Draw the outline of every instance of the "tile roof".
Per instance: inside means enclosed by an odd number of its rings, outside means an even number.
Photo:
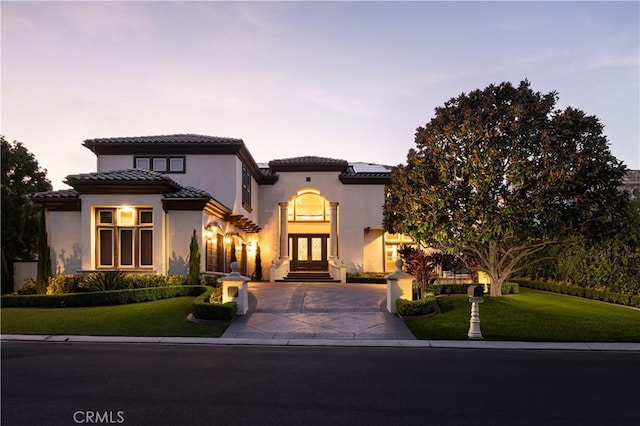
[[[270,161],[269,164],[270,167],[281,165],[297,165],[305,166],[328,165],[337,165],[347,167],[348,165],[347,161],[344,160],[331,158],[314,156],[300,156],[302,157],[297,157],[282,159],[278,159]]]
[[[85,146],[93,145],[116,144],[169,144],[167,143],[176,144],[243,144],[242,139],[192,134],[177,134],[173,135],[146,136],[132,137],[124,137],[104,138],[88,139],[84,141]]]
[[[160,173],[142,169],[128,169],[112,171],[87,173],[67,176],[67,183],[82,182],[158,182],[164,182],[177,185],[172,179]]]
[[[122,170],[71,175],[67,177],[67,183],[75,187],[71,189],[41,192],[34,195],[34,200],[52,208],[63,202],[68,203],[75,199],[79,202],[81,193],[105,193],[109,194],[132,193],[151,193],[162,195],[163,199],[173,202],[187,202],[194,201],[207,203],[212,202],[220,210],[225,212],[230,210],[204,190],[189,186],[181,186],[170,178],[160,173],[141,169]]]
[[[164,196],[166,198],[194,199],[213,199],[213,197],[206,191],[194,187],[188,186],[184,186],[186,187],[181,187],[178,191],[165,193]]]
[[[627,172],[622,178],[622,182],[626,184],[640,184],[640,170],[633,170],[629,169],[631,170],[627,170]]]
[[[38,200],[53,199],[67,199],[78,198],[80,194],[74,189],[66,189],[64,190],[60,190],[40,192],[34,194],[34,199]]]

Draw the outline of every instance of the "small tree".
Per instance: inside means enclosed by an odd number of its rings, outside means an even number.
[[[405,271],[415,277],[414,293],[416,293],[416,298],[421,299],[427,287],[429,278],[432,274],[435,267],[430,256],[419,248],[407,245],[404,245],[398,249],[398,253],[404,265]]]
[[[261,254],[259,245],[256,246],[255,268],[255,276],[257,281],[261,281],[263,277],[262,267],[261,262]]]
[[[34,155],[20,142],[9,143],[0,135],[1,149],[0,159],[1,163],[1,222],[2,288],[3,293],[10,292],[12,288],[13,274],[13,263],[17,260],[34,260],[38,247],[38,207],[34,205],[31,197],[38,192],[52,190],[51,182],[46,177],[47,170],[41,168]]]
[[[52,276],[52,266],[50,250],[46,228],[45,212],[43,208],[41,211],[38,238],[38,258],[37,269],[36,288],[38,294],[45,294],[49,278]]]
[[[201,258],[197,235],[196,234],[196,230],[194,229],[190,244],[189,253],[188,281],[188,284],[193,285],[200,285],[200,270]]]
[[[232,262],[237,262],[236,249],[235,241],[232,239],[231,243],[230,252],[230,259],[229,264],[234,263]]]

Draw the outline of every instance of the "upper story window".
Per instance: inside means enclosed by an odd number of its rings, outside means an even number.
[[[242,166],[242,201],[243,205],[247,210],[251,210],[251,175],[246,165],[244,163]]]
[[[308,222],[329,221],[330,219],[330,214],[327,201],[317,192],[312,190],[300,191],[295,198],[289,201],[288,212],[288,221]]]
[[[151,170],[163,173],[185,173],[185,156],[136,156],[134,159],[134,167],[137,169]]]

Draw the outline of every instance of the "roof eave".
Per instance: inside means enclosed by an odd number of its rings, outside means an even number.
[[[365,184],[370,185],[374,184],[379,185],[386,185],[391,183],[390,176],[368,176],[346,175],[340,175],[339,180],[344,184]]]
[[[174,182],[151,181],[147,182],[143,181],[90,181],[74,180],[68,179],[65,183],[71,186],[81,194],[163,194],[175,191],[179,189]]]

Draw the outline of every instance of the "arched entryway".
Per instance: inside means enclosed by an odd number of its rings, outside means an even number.
[[[327,271],[329,267],[329,261],[338,259],[338,203],[331,202],[315,188],[301,188],[286,202],[280,202],[280,216],[281,220],[280,233],[280,258],[289,260],[289,270],[293,272],[310,272]]]

